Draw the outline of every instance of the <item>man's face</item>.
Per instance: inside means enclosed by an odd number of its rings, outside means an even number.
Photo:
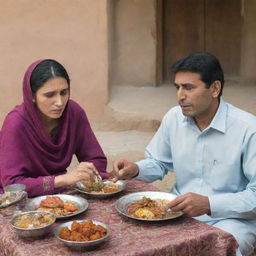
[[[202,81],[199,73],[188,72],[184,71],[180,71],[175,74],[174,84],[177,89],[177,96],[178,102],[182,110],[183,115],[195,118],[196,119],[202,117],[206,117],[211,114],[212,109],[214,104],[216,105],[216,100],[218,101],[218,92],[217,94],[214,82],[210,87],[211,88],[206,88],[206,84]]]

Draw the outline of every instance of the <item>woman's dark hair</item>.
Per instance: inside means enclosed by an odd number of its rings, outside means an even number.
[[[33,96],[37,91],[37,90],[41,88],[43,85],[45,83],[49,80],[56,77],[61,77],[67,80],[68,86],[70,86],[70,79],[68,74],[65,68],[59,63],[57,61],[48,59],[41,62],[36,66],[31,75],[30,80],[30,84]]]
[[[206,85],[206,89],[210,87],[212,83],[218,80],[221,84],[221,89],[219,94],[219,98],[222,94],[222,92],[224,84],[224,76],[222,68],[217,58],[213,55],[207,52],[200,52],[198,53],[193,53],[178,61],[172,66],[172,70],[175,74],[176,73],[180,71],[187,71],[196,73],[200,73],[201,79]]]

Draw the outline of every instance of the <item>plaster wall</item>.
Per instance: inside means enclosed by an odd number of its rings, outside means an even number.
[[[113,48],[112,53],[113,59],[112,80],[112,84],[120,86],[125,85],[144,86],[155,85],[156,81],[156,22],[156,0],[120,0],[114,1],[113,12],[114,35],[113,36]]]
[[[5,115],[16,105],[22,103],[22,81],[25,70],[33,61],[43,58],[52,58],[57,60],[65,66],[71,78],[71,98],[75,100],[84,107],[90,119],[96,119],[101,115],[108,96],[108,33],[107,10],[109,0],[60,0],[10,0],[6,1],[1,1],[0,30],[0,36],[1,40],[0,47],[0,74],[1,78],[0,109],[0,125]]]
[[[252,82],[256,83],[256,52],[255,48],[256,44],[256,20],[255,16],[256,10],[256,1],[254,0],[244,0],[243,3],[242,15],[243,15],[242,45],[241,62],[241,80],[244,82]]]

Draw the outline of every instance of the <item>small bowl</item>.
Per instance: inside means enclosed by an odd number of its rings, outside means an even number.
[[[37,211],[27,211],[29,212],[24,212],[14,215],[15,216],[11,219],[11,223],[12,227],[17,233],[21,238],[28,239],[37,239],[42,237],[51,232],[52,226],[56,220],[56,216],[53,214],[49,212]],[[41,227],[31,228],[21,228],[14,225],[15,220],[19,217],[24,215],[28,215],[35,214],[38,213],[42,213],[40,214],[50,215],[48,216],[52,217],[53,221],[50,223]]]
[[[71,241],[60,238],[59,234],[61,229],[65,227],[69,227],[70,230],[72,225],[73,221],[67,222],[60,225],[57,228],[56,227],[54,232],[57,239],[58,239],[72,250],[92,250],[96,248],[108,240],[110,234],[110,230],[109,226],[99,221],[94,220],[90,220],[94,223],[92,224],[100,225],[107,229],[107,234],[103,237],[99,239],[88,241]],[[76,220],[76,222],[80,223],[85,221],[87,220]]]
[[[5,192],[12,192],[25,191],[26,187],[24,184],[10,184],[12,185],[5,186],[4,189]]]

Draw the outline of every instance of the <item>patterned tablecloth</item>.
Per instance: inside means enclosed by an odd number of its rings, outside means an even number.
[[[156,222],[137,221],[120,215],[115,208],[115,201],[120,197],[128,193],[142,191],[157,191],[158,189],[153,186],[140,181],[131,181],[127,183],[126,190],[111,198],[101,199],[91,198],[85,195],[79,194],[87,199],[89,203],[89,207],[87,211],[66,221],[78,219],[94,219],[105,223],[109,225],[111,229],[110,239],[103,245],[92,251],[86,251],[82,252],[72,251],[55,238],[53,234],[43,239],[31,241],[21,240],[9,224],[9,218],[0,215],[0,225],[1,229],[0,236],[0,249],[1,255],[12,256],[22,256],[35,255],[39,256],[72,255],[97,255],[111,256],[115,255],[136,256],[164,255],[173,256],[200,256],[204,255],[213,256],[230,256],[235,255],[237,244],[232,235],[221,230],[207,225],[188,217],[184,216],[166,221]],[[55,225],[62,222],[58,221]],[[77,193],[73,191],[72,194]]]

